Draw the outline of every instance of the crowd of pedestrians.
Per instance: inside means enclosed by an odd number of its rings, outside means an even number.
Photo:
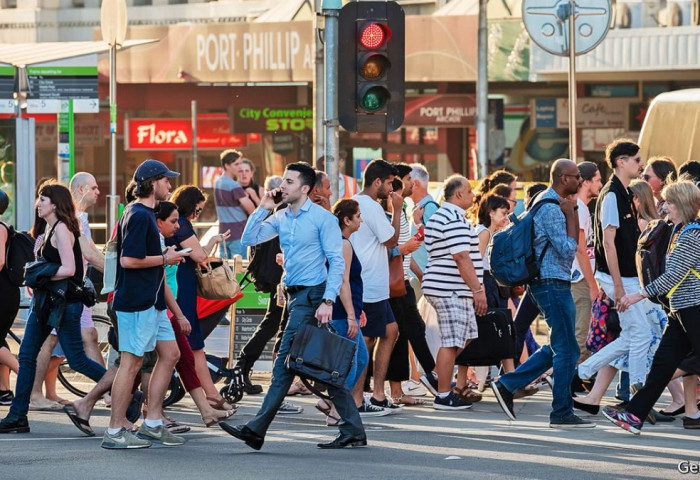
[[[445,178],[439,200],[429,195],[429,174],[424,166],[374,160],[364,168],[361,189],[342,175],[343,196],[332,206],[328,175],[302,162],[288,164],[282,177],[269,177],[264,188],[254,182],[254,165],[233,149],[221,153],[222,172],[213,187],[220,232],[203,244],[192,226],[203,209],[208,196],[193,184],[171,189],[177,174],[159,161],[147,160],[137,167],[127,193],[132,196],[114,233],[118,253],[116,283],[109,307],[115,323],[119,360],[116,366],[103,365],[91,316],[86,267],[105,270],[105,258],[92,241],[86,212],[100,194],[93,176],[83,172],[76,174],[68,188],[51,179],[39,185],[35,219],[36,259],[27,269],[27,285],[33,289],[32,307],[17,361],[4,341],[19,307],[19,287],[9,281],[4,255],[11,230],[0,226],[0,403],[11,407],[0,425],[0,433],[29,432],[28,410],[61,408],[81,432],[94,436],[89,420],[98,399],[111,404],[111,416],[101,446],[108,449],[147,448],[154,442],[169,446],[185,444],[184,427],[165,415],[161,402],[175,368],[208,426],[216,424],[254,449],[260,449],[275,415],[299,413],[304,409],[285,399],[289,395],[311,393],[284,364],[295,334],[305,324],[327,323],[357,346],[345,385],[327,388],[329,395],[316,403],[328,426],[339,428],[338,437],[317,447],[329,449],[368,445],[362,418],[400,414],[407,408],[427,406],[422,396],[430,391],[434,410],[460,411],[481,400],[487,382],[508,419],[516,420],[515,400],[536,393],[543,380],[552,388],[551,428],[594,428],[593,419],[575,413],[598,414],[610,384],[618,374],[617,404],[601,408],[605,418],[637,435],[645,422],[670,421],[682,413],[684,428],[700,428],[697,398],[700,333],[695,322],[700,306],[700,162],[688,162],[678,172],[671,158],[658,157],[645,164],[635,142],[620,138],[606,148],[606,161],[612,173],[605,182],[595,163],[559,159],[551,165],[549,184],[529,187],[523,215],[533,219],[532,253],[539,269],[526,286],[506,287],[498,283],[490,248],[497,236],[511,228],[511,215],[516,207],[517,177],[503,170],[492,173],[475,187],[461,174]],[[243,426],[225,422],[237,409],[221,397],[210,377],[197,307],[197,268],[218,249],[220,256],[242,255],[259,264],[255,286],[270,296],[266,316],[238,357],[246,395],[262,394],[263,387],[252,382],[251,373],[267,342],[277,337],[271,381],[258,414]],[[490,361],[501,368],[492,380],[489,368],[463,355],[488,338],[479,331],[494,311],[507,311],[514,335],[491,342],[510,342],[512,354]],[[666,221],[674,233],[662,254],[667,268],[642,288],[636,247],[642,232]],[[52,354],[65,356],[72,367],[97,383],[85,398],[70,402],[58,398],[48,383]],[[603,304],[620,321],[617,337],[607,336],[601,348],[590,348]],[[541,346],[534,340],[530,326],[539,314],[549,327],[548,343]],[[666,387],[674,400],[662,411],[653,408]],[[0,215],[9,205],[0,191]],[[17,375],[14,392],[10,387],[10,371]],[[666,307],[650,300],[667,297]],[[142,410],[144,419],[140,426],[133,425]]]

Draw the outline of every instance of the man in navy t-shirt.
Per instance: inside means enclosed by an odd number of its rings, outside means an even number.
[[[167,445],[181,445],[185,439],[172,435],[165,427],[162,420],[162,403],[171,373],[179,357],[179,352],[172,327],[166,313],[164,266],[180,264],[186,254],[176,252],[173,246],[162,252],[154,210],[158,202],[166,199],[171,188],[170,179],[180,175],[171,171],[162,163],[155,160],[146,160],[137,169],[134,175],[137,200],[127,206],[118,228],[117,235],[118,265],[113,308],[117,315],[121,361],[112,388],[112,409],[109,427],[105,433],[101,447],[109,449],[146,448],[154,441]],[[136,436],[123,427],[135,377],[141,366],[144,354],[155,349],[158,354],[158,361],[151,377],[149,392],[149,407],[146,417]],[[170,293],[169,303],[174,301]]]

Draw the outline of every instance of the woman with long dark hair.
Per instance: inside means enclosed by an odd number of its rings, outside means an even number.
[[[47,222],[46,231],[38,255],[47,262],[58,266],[56,272],[49,278],[44,287],[34,286],[35,296],[31,313],[28,320],[19,354],[19,370],[15,395],[8,415],[0,423],[0,433],[18,432],[23,433],[30,432],[27,415],[31,392],[36,370],[36,358],[52,328],[57,327],[58,337],[71,368],[98,382],[105,373],[105,368],[87,357],[83,349],[80,322],[83,306],[78,289],[83,284],[83,272],[82,255],[79,242],[80,228],[71,192],[65,186],[58,184],[48,184],[41,187],[36,205],[38,215]],[[37,297],[42,289],[50,292],[58,281],[67,283],[64,301],[57,300],[55,294],[51,293],[43,306],[37,304]],[[88,435],[94,435],[87,421],[67,410],[72,421],[81,423],[80,429]],[[56,315],[62,309],[64,313]]]
[[[181,311],[173,311],[170,320],[173,328],[180,353],[180,358],[176,364],[176,368],[186,390],[191,396],[200,412],[203,423],[208,427],[231,416],[235,410],[216,410],[208,403],[207,398],[196,372],[194,356],[186,335],[191,332],[191,326]],[[175,204],[167,201],[161,201],[156,208],[156,221],[163,240],[174,236],[179,227],[179,213]],[[166,267],[166,282],[176,299],[178,291],[177,276],[178,266],[172,265]],[[170,428],[172,433],[181,433]]]
[[[188,258],[178,266],[177,275],[177,283],[178,287],[176,300],[183,313],[191,324],[191,331],[188,336],[189,343],[193,352],[197,374],[208,400],[213,407],[222,410],[233,410],[232,406],[225,401],[212,382],[207,363],[204,348],[204,340],[197,313],[197,290],[196,269],[200,263],[208,258],[218,243],[226,240],[229,236],[229,231],[213,236],[207,244],[202,246],[196,235],[192,222],[199,216],[207,199],[204,193],[194,185],[184,185],[177,188],[171,196],[171,200],[177,207],[179,215],[177,230],[171,238],[167,238],[165,243],[169,246],[175,245],[178,250],[185,248],[193,248]]]
[[[19,309],[20,299],[20,288],[11,282],[6,266],[7,261],[5,257],[9,235],[9,229],[4,223],[0,223],[0,297],[1,301],[0,316],[0,365],[4,370],[0,379],[0,401],[0,405],[9,405],[13,398],[13,393],[9,387],[9,376],[8,369],[17,374],[19,367],[18,361],[10,351],[6,339]],[[0,190],[0,216],[9,208],[9,197],[4,191]]]

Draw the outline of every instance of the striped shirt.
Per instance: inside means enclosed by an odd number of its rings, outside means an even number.
[[[700,274],[700,229],[692,228],[681,232],[671,250],[666,262],[664,273],[644,288],[649,296],[667,295],[676,285],[680,284],[670,299],[670,309],[675,312],[681,309],[693,307],[700,305],[700,279],[689,270],[693,269]]]
[[[407,242],[411,239],[411,230],[410,226],[405,209],[403,209],[401,213],[400,228],[400,232],[398,241],[398,245],[402,245]],[[410,270],[411,260],[411,254],[409,253],[404,256],[404,261],[403,265],[404,273],[405,278],[408,279]]]
[[[240,198],[247,198],[247,194],[239,183],[226,175],[222,175],[216,179],[214,187],[214,195],[217,214],[219,221],[219,232],[222,233],[230,230],[230,236],[229,240],[237,240],[241,238],[247,221],[248,215],[240,204]]]
[[[464,210],[453,204],[445,201],[440,208],[432,215],[425,228],[425,244],[429,257],[427,267],[422,282],[422,288],[425,295],[437,297],[449,297],[455,294],[460,297],[473,298],[472,293],[462,278],[453,255],[468,251],[480,284],[483,280],[483,264],[479,249],[478,237],[472,224],[466,219]]]

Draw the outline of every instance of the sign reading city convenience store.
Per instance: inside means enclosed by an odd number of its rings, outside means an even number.
[[[15,111],[14,94],[14,74],[15,70],[13,66],[5,64],[0,64],[0,113],[12,113]]]
[[[90,55],[81,57],[53,62],[46,64],[27,66],[27,72],[29,87],[27,98],[27,113],[60,113],[62,100],[73,100],[73,113],[99,113],[97,55]]]
[[[241,106],[231,108],[231,132],[244,133],[251,133],[256,132],[265,133],[280,132],[278,133],[293,132],[299,132],[313,129],[313,112],[310,106],[277,106],[257,107]]]

